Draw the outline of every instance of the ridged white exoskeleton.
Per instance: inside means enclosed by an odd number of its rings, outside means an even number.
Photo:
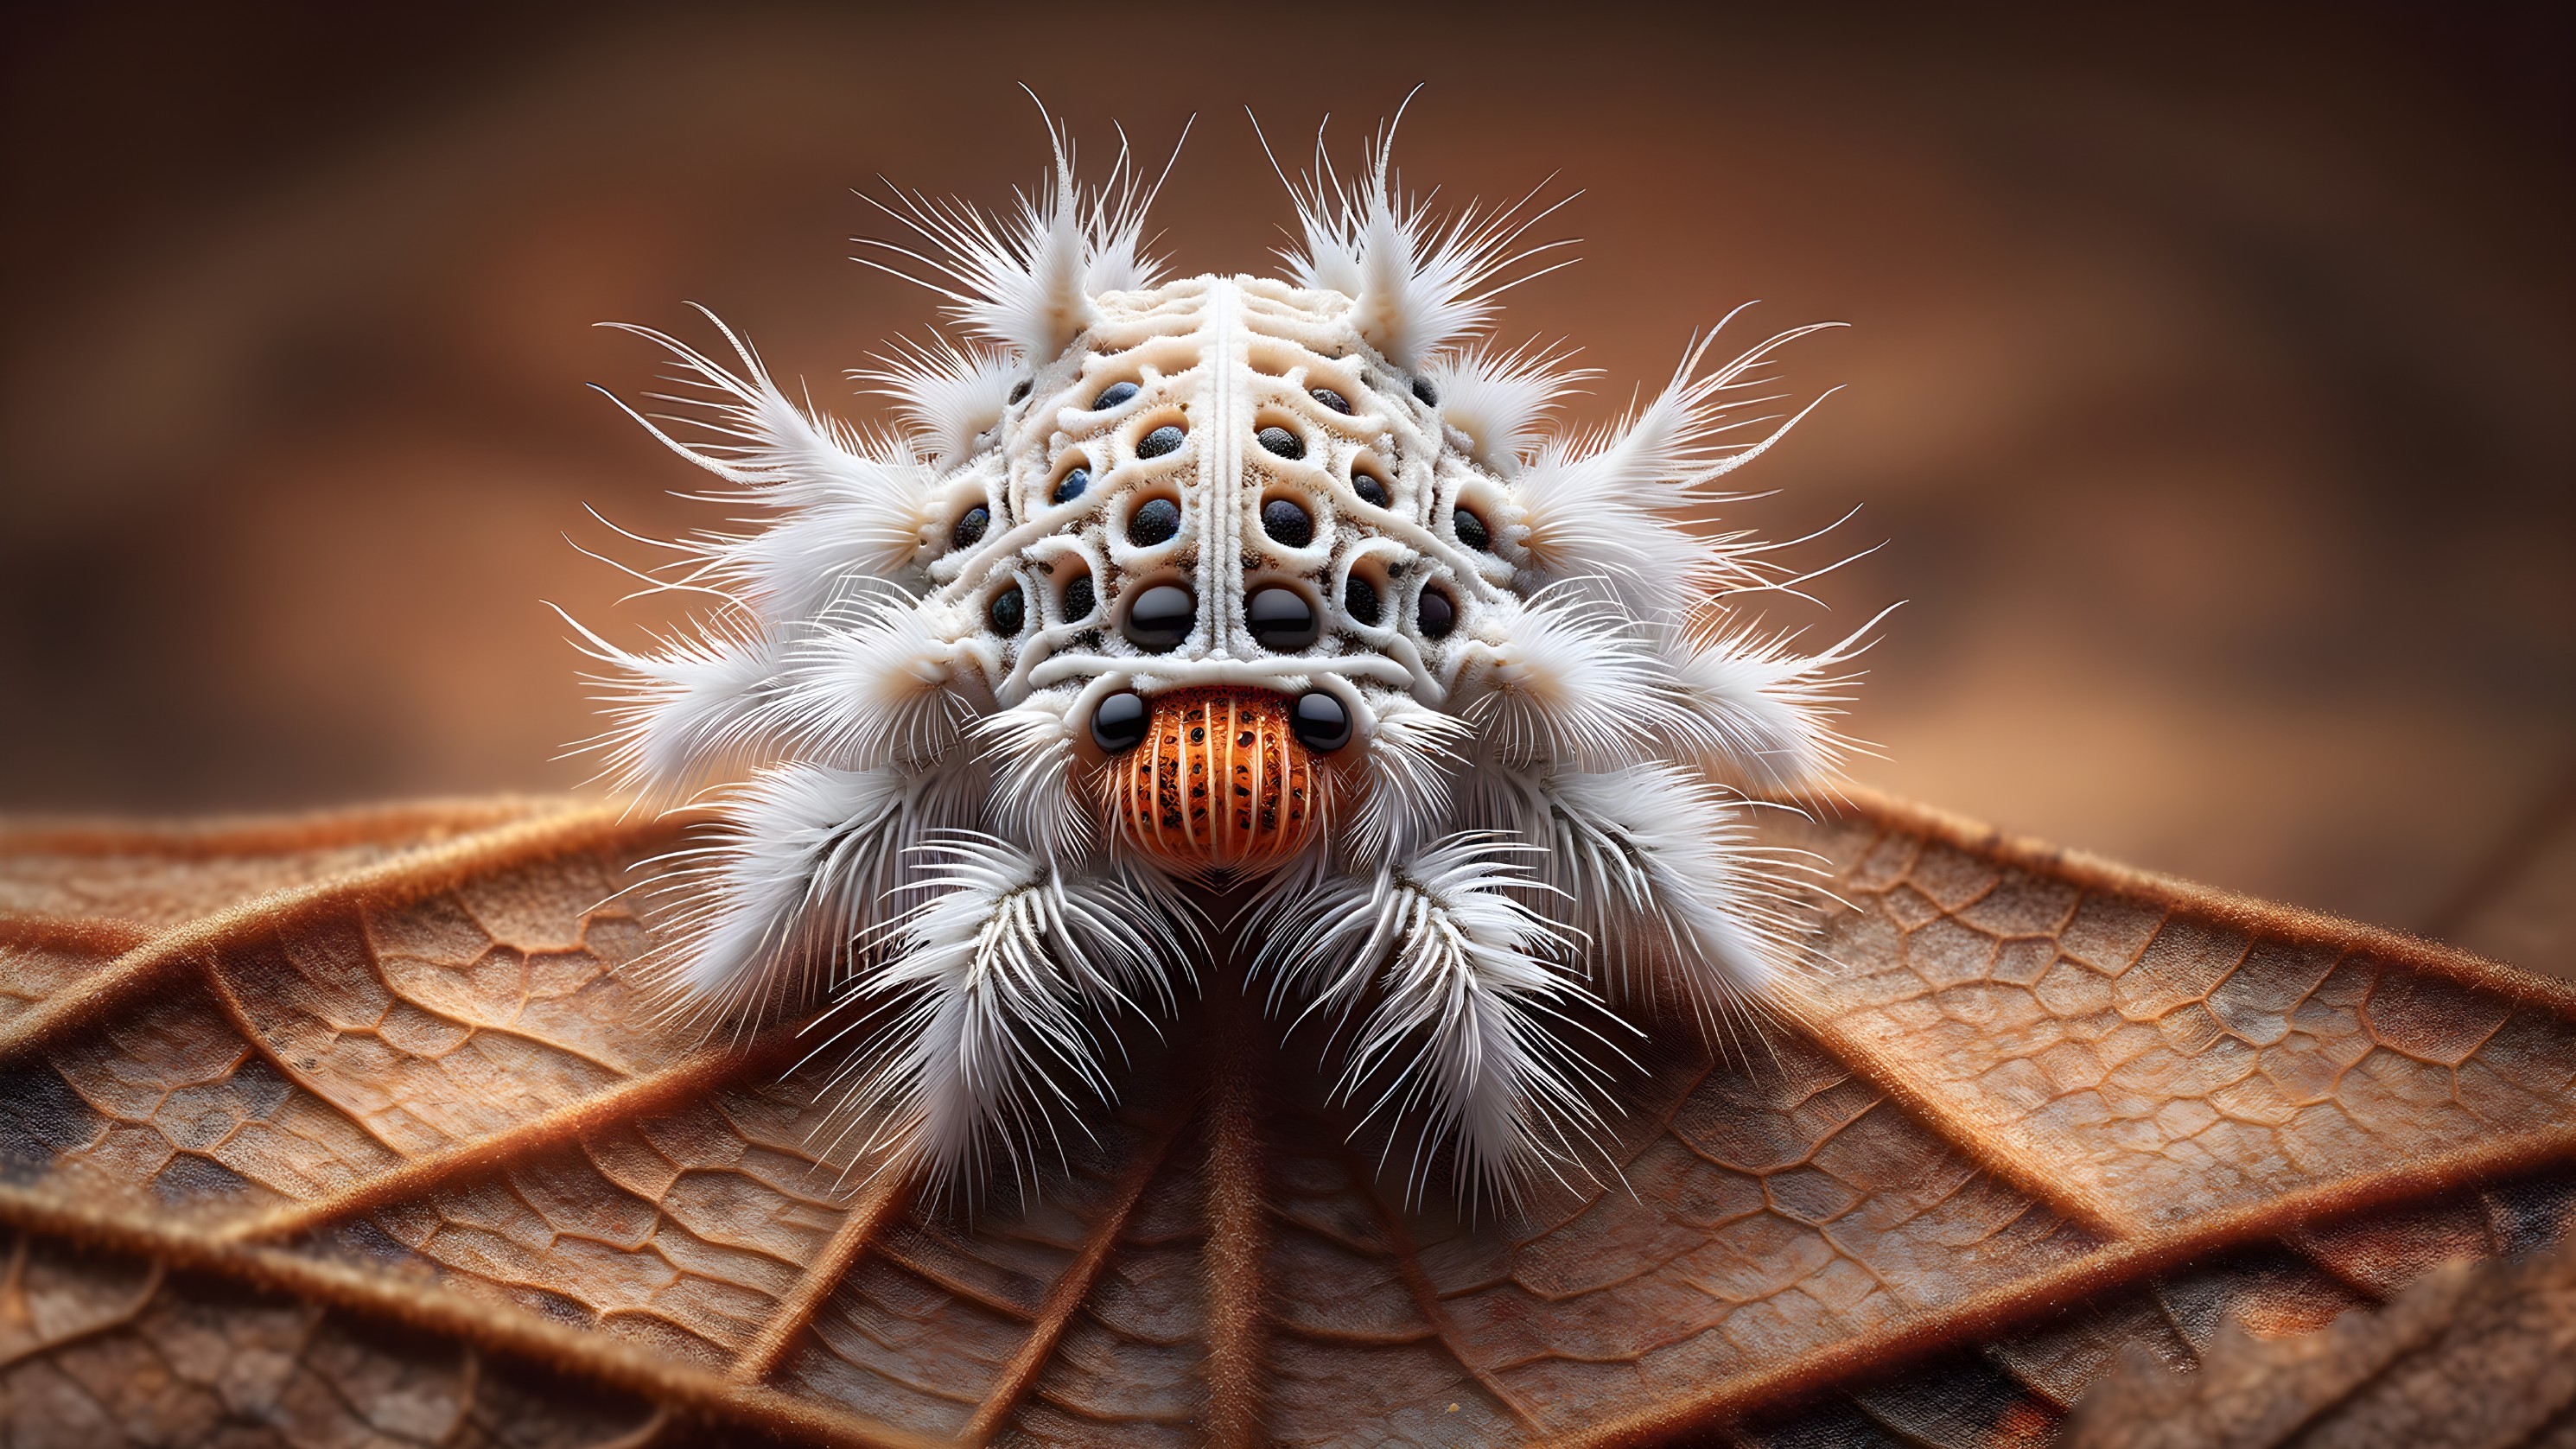
[[[889,262],[932,284],[969,343],[914,346],[858,376],[895,400],[899,429],[866,435],[791,401],[731,331],[712,354],[663,336],[718,437],[661,440],[726,483],[753,526],[681,540],[675,583],[722,601],[688,636],[643,653],[584,637],[615,669],[607,752],[623,781],[665,801],[707,789],[720,824],[681,859],[695,902],[667,969],[676,1000],[709,1018],[751,1019],[825,988],[845,1002],[849,1100],[871,1143],[944,1185],[967,1183],[997,1147],[1014,1159],[1117,1084],[1106,1019],[1119,1009],[1168,1010],[1208,956],[1233,961],[1283,1021],[1316,1013],[1342,1024],[1343,1090],[1454,1147],[1465,1192],[1505,1192],[1574,1158],[1609,1110],[1598,1043],[1657,995],[1689,1003],[1705,1027],[1757,1000],[1795,959],[1783,863],[1752,843],[1748,803],[1828,779],[1844,744],[1829,726],[1858,636],[1813,654],[1756,633],[1725,598],[1779,583],[1760,546],[1683,522],[1797,420],[1750,416],[1764,359],[1805,327],[1721,360],[1710,332],[1657,395],[1604,431],[1550,436],[1548,416],[1582,376],[1556,354],[1487,345],[1498,290],[1533,268],[1525,207],[1439,219],[1399,188],[1380,140],[1353,181],[1323,163],[1292,190],[1300,233],[1282,275],[1166,278],[1138,249],[1149,190],[1121,156],[1105,187],[1080,188],[1062,135],[1048,181],[1004,220],[911,196],[888,208],[916,234]],[[1252,908],[1224,921],[1192,904],[1222,882],[1260,883]],[[1211,953],[1209,930],[1248,944]]]

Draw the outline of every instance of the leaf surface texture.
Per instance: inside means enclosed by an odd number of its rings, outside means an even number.
[[[27,827],[0,842],[0,1443],[591,1445],[732,1443],[750,1429],[835,1444],[2038,1444],[2054,1439],[2096,1379],[2132,1396],[2170,1389],[2136,1365],[2202,1366],[2185,1384],[2223,1385],[2228,1366],[2385,1303],[2422,1291],[2486,1296],[2491,1336],[2559,1320],[2447,1265],[2547,1249],[2576,1216],[2576,1010],[2568,989],[2414,940],[2127,872],[1863,795],[1837,815],[1773,828],[1827,863],[1816,978],[1780,1021],[1713,1055],[1668,1024],[1623,1073],[1611,1171],[1474,1222],[1406,1189],[1407,1160],[1325,1101],[1313,1032],[1275,1050],[1222,974],[1176,1027],[1134,1035],[1122,1104],[1098,1110],[1032,1195],[1004,1189],[970,1215],[821,1159],[823,1060],[793,1022],[704,1045],[666,1025],[637,977],[653,935],[627,889],[674,828],[560,801],[505,800],[211,827]]]

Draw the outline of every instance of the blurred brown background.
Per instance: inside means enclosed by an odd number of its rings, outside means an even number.
[[[580,385],[646,389],[654,356],[598,319],[691,327],[684,298],[712,305],[846,417],[875,415],[839,374],[930,319],[930,297],[845,260],[883,222],[851,192],[877,178],[998,203],[1043,160],[1025,80],[1103,157],[1116,121],[1157,157],[1199,115],[1157,215],[1181,271],[1266,269],[1288,208],[1243,116],[1248,103],[1294,157],[1327,110],[1346,149],[1422,81],[1398,154],[1414,181],[1490,199],[1559,171],[1585,262],[1516,293],[1505,337],[1572,338],[1608,373],[1590,414],[1665,376],[1691,330],[1758,296],[1747,332],[1827,317],[1858,324],[1795,349],[1793,386],[1851,385],[1744,478],[1779,492],[1739,516],[1784,536],[1866,505],[1811,561],[1885,538],[1888,548],[1824,581],[1834,613],[1775,616],[1837,630],[1902,597],[1853,725],[1885,747],[1862,781],[2135,863],[2415,929],[2544,967],[2566,960],[2576,704],[2570,37],[2563,6],[1815,13],[1453,9],[1418,3],[1238,14],[1155,8],[39,6],[12,11],[7,56],[6,370],[0,448],[0,809],[176,811],[577,784],[587,768],[552,757],[591,726],[552,601],[629,634],[653,619],[564,540],[616,544],[581,505],[648,534],[712,520],[666,492],[698,481]]]

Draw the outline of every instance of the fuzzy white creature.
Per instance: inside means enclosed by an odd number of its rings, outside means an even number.
[[[751,530],[683,539],[670,585],[721,599],[692,637],[634,654],[582,633],[614,670],[606,750],[621,782],[668,802],[712,785],[722,824],[681,859],[696,902],[668,970],[679,1001],[707,1017],[746,1021],[828,988],[847,1004],[848,1098],[868,1143],[943,1186],[970,1185],[997,1148],[1016,1161],[1114,1083],[1108,1014],[1169,1008],[1211,928],[1267,944],[1233,954],[1282,1018],[1317,1013],[1351,1025],[1344,1089],[1454,1148],[1463,1192],[1505,1194],[1576,1159],[1609,1110],[1598,1043],[1617,1006],[1677,995],[1713,1030],[1795,961],[1786,863],[1750,842],[1750,798],[1816,787],[1846,748],[1830,725],[1859,635],[1811,655],[1750,631],[1723,596],[1783,586],[1765,548],[1683,522],[1725,499],[1711,485],[1776,442],[1797,419],[1755,418],[1759,364],[1799,328],[1712,367],[1712,332],[1656,397],[1601,433],[1548,437],[1546,418],[1580,374],[1553,352],[1487,346],[1499,291],[1532,271],[1528,206],[1440,220],[1396,184],[1382,132],[1354,183],[1323,161],[1293,192],[1302,239],[1281,279],[1210,275],[1167,281],[1138,245],[1150,192],[1121,153],[1105,187],[1083,190],[1060,130],[1048,182],[1005,220],[912,196],[890,208],[922,245],[891,248],[975,342],[911,347],[859,377],[893,396],[903,431],[866,436],[790,401],[731,331],[725,361],[661,335],[719,437],[693,445],[645,424],[757,514]],[[1243,921],[1203,924],[1194,891],[1254,877],[1265,883]]]

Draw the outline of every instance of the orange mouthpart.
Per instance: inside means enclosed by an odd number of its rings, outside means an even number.
[[[1153,698],[1146,737],[1133,751],[1110,762],[1108,782],[1118,819],[1132,844],[1169,867],[1190,873],[1270,869],[1294,855],[1317,827],[1323,779],[1311,752],[1290,733],[1290,697],[1254,686],[1175,690]]]

